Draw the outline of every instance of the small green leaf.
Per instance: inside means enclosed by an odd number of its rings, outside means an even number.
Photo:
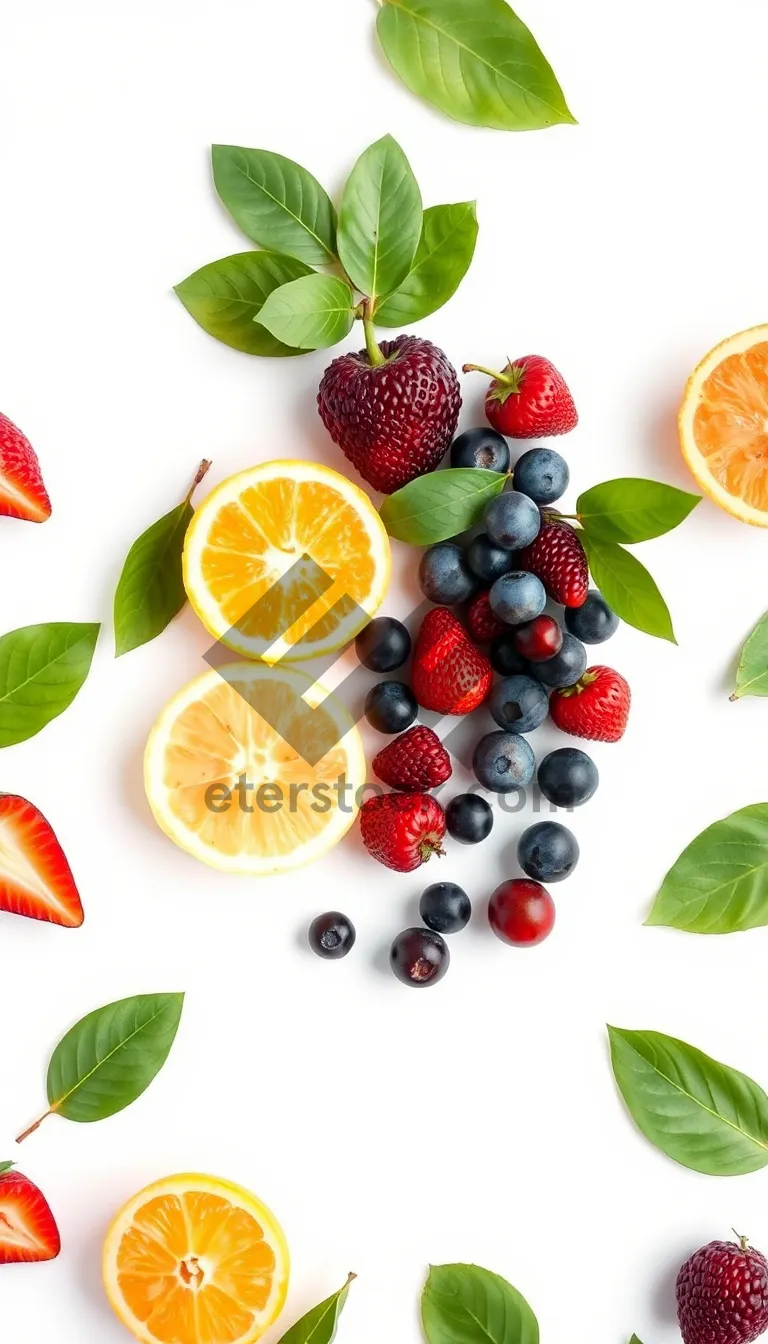
[[[560,123],[574,123],[556,76],[528,28],[503,0],[410,0],[384,0],[377,22],[379,38],[392,67],[409,89],[453,119],[473,125],[513,131],[540,129]]]
[[[599,484],[584,492],[577,501],[576,510],[581,524],[591,536],[604,541],[623,543],[636,543],[655,538],[672,530],[685,520],[700,501],[701,497],[659,482],[638,478],[620,478]]]
[[[399,287],[380,302],[375,312],[376,323],[385,327],[396,327],[420,320],[440,308],[452,297],[468,270],[474,254],[478,231],[475,201],[431,207],[424,212],[422,234],[411,270]]]
[[[733,701],[746,696],[768,696],[768,614],[766,612],[743,645],[736,676],[736,686],[730,698]]]
[[[475,1265],[451,1264],[431,1267],[422,1298],[422,1323],[428,1344],[539,1344],[539,1328],[535,1315],[522,1295],[502,1277]]]
[[[10,1171],[15,1167],[15,1163],[8,1161],[10,1162],[0,1162],[0,1176],[6,1175]]]
[[[313,273],[282,286],[269,296],[260,312],[259,321],[280,341],[303,350],[313,350],[330,347],[345,337],[352,328],[355,314],[354,296],[348,284],[336,277],[317,273]]]
[[[406,156],[396,141],[388,134],[365,150],[355,165],[345,187],[339,213],[338,252],[346,273],[357,288],[375,304],[382,295],[388,295],[403,282],[413,264],[421,236],[423,215],[420,191]]]
[[[202,267],[175,287],[175,292],[189,313],[206,332],[228,346],[249,354],[271,357],[295,356],[301,352],[276,340],[257,320],[262,307],[269,294],[284,284],[311,273],[311,268],[295,258],[268,251],[250,251],[229,256]]]
[[[247,237],[261,246],[296,258],[310,266],[329,264],[335,257],[335,214],[330,198],[314,176],[295,162],[271,151],[214,144],[212,148],[213,173],[216,189],[223,203]]]
[[[414,545],[425,546],[454,536],[470,528],[479,520],[488,501],[503,491],[506,480],[505,474],[477,468],[449,468],[438,472],[432,472],[413,480],[385,499],[380,508],[380,515],[390,536]]]
[[[641,1344],[641,1342],[635,1333],[634,1333],[629,1342],[629,1344]]]
[[[344,1286],[298,1320],[281,1338],[279,1344],[331,1344],[336,1335],[339,1318],[346,1302],[350,1286],[356,1276],[350,1273]]]
[[[741,809],[707,827],[687,846],[666,875],[646,922],[648,926],[672,927],[697,934],[726,934],[768,925],[768,803],[758,803]]]
[[[580,536],[587,554],[590,569],[595,583],[614,612],[628,624],[648,634],[676,643],[670,614],[666,604],[653,578],[637,558],[617,543],[599,540],[583,529]]]
[[[618,1088],[639,1130],[662,1152],[685,1167],[711,1175],[737,1175],[754,1171],[768,1165],[768,1096],[751,1078],[713,1059],[683,1041],[652,1031],[631,1031],[608,1026],[612,1066]]]
[[[28,740],[69,707],[81,688],[89,672],[100,628],[98,624],[52,623],[23,627],[0,637],[0,748]]]

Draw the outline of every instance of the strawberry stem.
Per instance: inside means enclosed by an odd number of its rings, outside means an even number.
[[[197,487],[206,476],[212,464],[210,460],[204,459],[200,464],[197,472],[190,489],[186,497],[185,503],[191,503],[192,497]]]
[[[47,1112],[25,1130],[22,1133],[16,1140],[17,1145],[23,1142],[42,1125],[43,1121],[54,1113],[50,1108]]]
[[[371,305],[369,299],[365,299],[363,305],[363,323],[367,353],[372,366],[383,366],[387,361],[377,342],[371,314]]]
[[[483,373],[499,383],[504,383],[508,381],[506,375],[502,373],[494,371],[484,366],[473,364],[465,364],[462,368],[463,373],[476,372]]]

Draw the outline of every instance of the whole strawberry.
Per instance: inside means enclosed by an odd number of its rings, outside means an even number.
[[[518,553],[517,563],[520,569],[533,573],[540,579],[551,599],[568,607],[580,607],[586,600],[589,589],[589,569],[584,549],[576,531],[567,522],[545,519],[534,541]]]
[[[473,599],[468,607],[466,617],[467,627],[472,638],[477,643],[486,643],[508,632],[508,627],[491,610],[488,591],[481,591]]]
[[[429,790],[442,784],[451,776],[452,768],[449,754],[432,729],[421,725],[415,725],[386,746],[373,758],[372,769],[377,777],[394,789],[409,791]]]
[[[475,646],[458,620],[448,608],[437,607],[427,613],[421,625],[414,649],[411,682],[413,692],[421,707],[446,714],[461,715],[471,712],[486,699],[491,687],[493,674],[490,662]]]
[[[415,478],[434,469],[452,442],[462,401],[456,372],[443,352],[427,340],[404,334],[375,348],[382,362],[376,363],[366,350],[345,354],[334,360],[323,375],[318,394],[319,412],[330,435],[365,480],[377,490],[388,494]]]
[[[578,416],[572,396],[563,377],[548,359],[537,355],[529,355],[509,362],[501,373],[495,373],[481,366],[465,365],[463,372],[477,371],[489,374],[492,380],[485,399],[485,410],[489,423],[503,435],[516,438],[537,438],[563,434],[572,430],[578,422]]]
[[[594,741],[615,742],[621,739],[625,731],[629,714],[631,695],[628,683],[619,673],[608,667],[598,665],[587,669],[575,685],[554,691],[550,699],[550,715],[557,726],[564,732]]]
[[[421,866],[435,853],[443,854],[441,843],[446,831],[445,813],[439,803],[429,794],[422,792],[393,793],[371,798],[364,803],[360,811],[361,835],[366,848],[372,856],[387,867],[399,872],[410,872]]]
[[[37,523],[46,521],[51,515],[51,505],[43,480],[38,458],[28,439],[5,415],[0,414],[0,516],[4,516]]]
[[[747,1238],[741,1237],[739,1243],[715,1241],[698,1250],[682,1267],[678,1275],[676,1287],[679,1326],[685,1344],[749,1344],[763,1334],[768,1327],[768,1262],[762,1254],[748,1246]]]

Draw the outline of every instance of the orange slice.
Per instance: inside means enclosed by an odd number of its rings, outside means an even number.
[[[688,382],[679,417],[680,442],[685,459],[697,482],[710,499],[731,514],[753,525],[768,527],[768,324],[749,329],[729,338],[713,349],[697,367]]]
[[[283,1310],[288,1285],[289,1255],[285,1237],[273,1215],[254,1195],[236,1185],[206,1175],[171,1176],[139,1192],[118,1214],[108,1232],[103,1253],[103,1277],[108,1299],[119,1320],[143,1344],[254,1344]]]
[[[197,511],[186,535],[184,554],[184,581],[191,604],[210,634],[244,656],[274,661],[285,656],[294,659],[318,656],[337,650],[352,639],[379,607],[389,583],[391,562],[389,540],[378,513],[362,490],[337,473],[315,462],[286,460],[269,462],[237,474],[216,487]]]

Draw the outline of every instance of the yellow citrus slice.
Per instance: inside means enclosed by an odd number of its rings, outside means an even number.
[[[162,1179],[134,1196],[117,1215],[108,1232],[103,1253],[103,1277],[108,1300],[119,1319],[142,1344],[254,1344],[278,1317],[284,1305],[289,1279],[289,1254],[283,1231],[269,1210],[253,1195],[238,1186],[210,1176],[189,1174]]]
[[[697,482],[708,497],[729,513],[750,524],[768,528],[768,325],[761,325],[734,335],[715,347],[699,364],[688,381],[679,417],[680,440],[684,457]]]
[[[360,736],[352,717],[337,698],[296,668],[239,661],[208,672],[188,684],[165,708],[151,733],[145,753],[145,787],[149,803],[160,828],[185,851],[219,870],[259,875],[282,872],[313,860],[337,843],[353,823],[357,810],[356,793],[365,783],[366,765]]]
[[[246,657],[269,659],[315,657],[336,650],[351,640],[380,606],[389,583],[391,563],[389,540],[378,513],[364,492],[332,469],[307,461],[279,460],[253,467],[226,480],[211,493],[196,512],[186,536],[184,552],[184,583],[192,606],[210,634]]]

